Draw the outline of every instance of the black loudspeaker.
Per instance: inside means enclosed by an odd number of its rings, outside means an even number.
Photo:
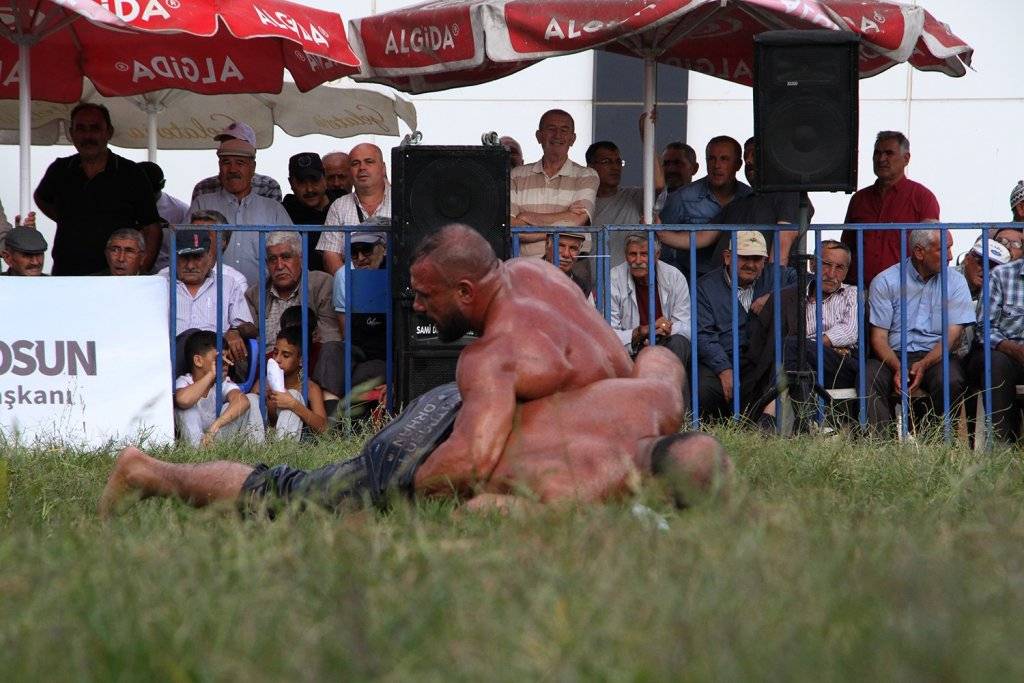
[[[462,223],[474,228],[486,238],[499,258],[506,259],[512,254],[509,224],[509,179],[510,161],[508,151],[502,146],[404,146],[392,150],[392,283],[394,326],[395,397],[397,406],[403,406],[429,389],[455,380],[455,371],[460,351],[475,339],[471,334],[455,342],[441,342],[432,323],[412,310],[412,297],[409,287],[409,268],[413,252],[422,238],[448,223]]]
[[[410,145],[392,149],[392,174],[393,292],[403,294],[408,286],[409,260],[416,246],[422,238],[448,223],[463,223],[480,232],[488,241],[500,259],[506,259],[511,255],[509,221],[510,186],[509,181],[510,159],[508,151],[503,146],[420,146]]]
[[[857,191],[858,127],[858,70],[859,38],[853,33],[843,31],[815,30],[811,31],[771,31],[755,35],[754,86],[754,127],[756,140],[757,191]]]
[[[454,342],[441,342],[437,337],[437,329],[430,320],[412,310],[412,297],[400,296],[393,299],[395,322],[393,329],[394,373],[396,406],[401,407],[408,404],[411,400],[432,388],[455,380],[455,370],[461,350],[476,339],[475,335],[469,334]]]

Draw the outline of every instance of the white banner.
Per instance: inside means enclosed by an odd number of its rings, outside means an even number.
[[[17,438],[22,444],[45,443],[99,447],[109,443],[167,443],[173,440],[173,410],[168,325],[168,293],[166,279],[155,276],[121,277],[4,277],[0,277],[0,433],[9,440]]]

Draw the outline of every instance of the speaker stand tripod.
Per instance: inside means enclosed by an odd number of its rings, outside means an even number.
[[[809,227],[809,200],[806,192],[801,192],[799,207],[799,233],[790,250],[790,263],[796,270],[796,287],[798,306],[796,337],[797,369],[793,371],[784,371],[777,374],[776,383],[756,404],[753,418],[758,419],[768,404],[783,396],[787,389],[796,406],[805,406],[808,401],[815,396],[823,400],[827,408],[832,400],[825,388],[819,384],[815,372],[807,367],[806,348],[807,341],[806,326],[808,266],[814,256],[807,253],[805,246],[806,238]],[[805,428],[805,410],[795,410],[794,432]],[[776,366],[785,365],[776,358]],[[783,416],[776,414],[777,423]],[[781,334],[781,329],[776,329],[775,334]],[[781,307],[781,300],[774,304]],[[783,343],[783,355],[786,348]]]

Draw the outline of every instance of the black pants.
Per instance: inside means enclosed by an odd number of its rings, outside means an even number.
[[[857,383],[857,356],[855,348],[848,354],[841,354],[830,348],[823,346],[823,375],[817,382],[826,389],[855,387]],[[797,337],[787,337],[783,343],[783,368],[789,372],[795,372],[798,368]],[[804,353],[806,361],[806,368],[816,373],[817,369],[817,347],[814,339],[806,339]],[[771,386],[776,383],[774,366],[771,373]]]
[[[698,389],[699,403],[698,407],[700,419],[704,419],[721,417],[732,414],[732,396],[725,396],[718,374],[705,364],[698,363]],[[738,373],[734,371],[734,383]]]
[[[997,440],[1007,443],[1013,443],[1020,435],[1020,426],[1019,413],[1015,410],[1016,384],[1024,384],[1024,366],[1009,356],[995,349],[991,349],[991,397],[993,426]],[[967,373],[972,391],[983,392],[985,387],[984,374],[984,354],[981,348],[975,350],[967,357]]]
[[[392,493],[412,496],[416,470],[448,436],[461,405],[461,397],[454,382],[430,390],[416,399],[394,420],[367,442],[360,454],[354,458],[308,471],[282,464],[271,468],[262,464],[257,466],[242,485],[239,500],[240,508],[246,512],[254,512],[265,499],[268,503],[296,501],[309,502],[333,510],[348,506],[367,504],[385,507]]]
[[[894,418],[894,411],[901,399],[895,391],[893,370],[879,360],[872,358],[867,361],[866,369],[868,381],[867,414],[869,426],[876,431],[883,429]],[[943,403],[943,386],[942,366],[941,361],[927,369],[920,386],[928,394],[934,413],[941,414]],[[951,409],[966,396],[966,382],[961,363],[956,358],[949,358],[949,389]],[[911,366],[927,354],[923,352],[908,353],[907,368],[908,373]]]

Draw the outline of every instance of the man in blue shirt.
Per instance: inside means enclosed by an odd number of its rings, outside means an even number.
[[[752,192],[751,188],[737,179],[737,174],[742,165],[742,149],[736,140],[727,136],[718,136],[711,139],[706,147],[706,176],[670,194],[660,214],[661,223],[668,225],[707,225],[726,206],[733,200],[747,196]],[[692,246],[690,232],[660,231],[658,237],[664,245],[674,248],[676,257],[671,262],[690,278],[690,248],[697,248],[697,276],[701,276],[715,269],[720,264],[713,259],[719,232],[712,229],[695,233]],[[666,261],[671,258],[666,252]]]
[[[947,269],[948,299],[943,302],[941,277],[942,259],[952,260],[952,242],[947,232],[946,249],[942,250],[940,230],[920,228],[910,233],[910,257],[906,263],[906,329],[908,391],[912,392],[919,387],[927,392],[936,411],[941,410],[943,398],[942,354],[948,355],[948,381],[951,407],[964,397],[966,387],[962,365],[949,351],[956,348],[964,325],[975,323],[975,314],[968,285],[963,275],[951,268]],[[901,388],[901,300],[900,267],[899,262],[883,271],[872,281],[870,288],[870,344],[876,358],[868,360],[866,369],[869,380],[867,409],[869,423],[873,430],[881,430],[892,418]],[[941,313],[943,304],[948,307],[948,346],[943,350]]]

